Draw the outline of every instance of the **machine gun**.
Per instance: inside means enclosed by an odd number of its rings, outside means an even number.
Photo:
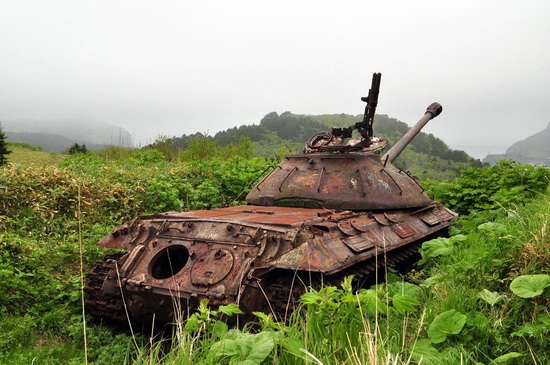
[[[364,115],[362,121],[356,123],[352,126],[345,128],[332,128],[332,135],[335,137],[340,137],[344,139],[352,137],[353,130],[358,130],[363,139],[363,144],[366,146],[370,145],[373,134],[373,121],[377,105],[381,79],[381,73],[374,73],[372,79],[372,84],[367,97],[361,97],[361,100],[366,103]]]
[[[338,127],[333,127],[331,132],[319,132],[309,139],[304,150],[306,152],[320,151],[331,152],[336,152],[357,151],[369,149],[373,151],[379,151],[384,148],[387,142],[386,140],[374,137],[372,126],[378,102],[378,95],[380,92],[380,81],[382,74],[378,72],[372,75],[372,84],[367,97],[362,97],[361,100],[367,103],[362,121],[346,128]],[[361,134],[361,138],[351,137],[355,129]]]
[[[356,123],[354,127],[359,131],[363,138],[369,140],[373,135],[373,121],[378,101],[379,89],[380,89],[381,73],[374,73],[373,76],[371,88],[367,97],[362,97],[361,100],[367,103],[365,109],[363,121],[359,123]]]

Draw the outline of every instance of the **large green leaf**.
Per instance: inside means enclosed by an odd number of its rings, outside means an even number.
[[[550,286],[550,275],[540,274],[538,275],[526,275],[520,276],[516,278],[511,282],[510,286],[510,290],[516,295],[522,298],[532,298],[538,296],[542,294],[546,288]]]
[[[366,310],[366,312],[373,316],[376,316],[381,313],[386,314],[388,313],[388,308],[384,300],[380,298],[376,291],[372,289],[364,289],[359,291],[357,295],[362,307]]]
[[[467,318],[465,323],[469,326],[476,327],[480,329],[485,329],[489,326],[489,321],[487,317],[481,312],[476,311],[473,311],[466,313]]]
[[[477,227],[478,229],[479,230],[488,234],[497,235],[503,235],[505,234],[507,230],[505,225],[503,224],[491,222],[487,222],[482,224]]]
[[[401,314],[405,314],[407,312],[415,312],[419,305],[418,301],[414,297],[407,295],[395,294],[392,299],[392,303],[397,312]]]
[[[426,339],[418,339],[411,350],[411,356],[414,361],[419,364],[430,365],[439,365],[444,361],[443,356],[438,350],[431,345],[430,340]]]
[[[500,356],[492,361],[490,364],[508,364],[510,360],[511,361],[520,357],[524,356],[523,354],[516,352],[511,352],[504,355]]]
[[[236,336],[228,336],[233,338],[226,338],[213,344],[210,349],[212,356],[219,359],[228,359],[230,365],[260,365],[269,355],[273,351],[275,344],[275,332],[265,331],[254,335],[241,332],[234,332]]]
[[[464,241],[467,237],[463,235],[457,235],[449,238],[440,237],[430,240],[424,243],[419,251],[422,256],[421,264],[425,263],[428,259],[433,258],[439,256],[445,256],[451,254],[454,248],[454,244],[457,242]]]
[[[423,259],[433,258],[438,256],[447,255],[451,253],[453,246],[451,241],[448,238],[440,237],[439,238],[433,239],[429,241],[425,242],[420,250],[421,256],[422,254]]]
[[[265,332],[261,332],[255,335],[251,336],[251,341],[248,341],[246,348],[247,352],[246,356],[243,356],[242,362],[234,362],[235,364],[252,365],[260,365],[269,355],[273,351],[275,344],[274,340],[275,334],[274,332],[266,331]]]
[[[232,339],[224,339],[220,341],[213,344],[210,348],[210,355],[217,357],[234,357],[239,355],[242,351],[239,345],[240,345],[236,340]]]
[[[228,325],[224,322],[220,321],[216,321],[213,325],[209,326],[209,329],[211,333],[213,338],[219,339],[223,337],[228,331]]]
[[[428,336],[431,342],[435,344],[445,341],[448,335],[456,334],[460,333],[466,321],[467,316],[459,312],[454,309],[452,309],[438,315],[433,321],[430,325],[428,329]]]

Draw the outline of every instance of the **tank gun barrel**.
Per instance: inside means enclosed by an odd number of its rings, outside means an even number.
[[[382,161],[386,161],[393,162],[412,140],[429,121],[434,118],[438,116],[441,112],[442,108],[441,104],[434,102],[428,106],[426,111],[423,117],[382,157]]]

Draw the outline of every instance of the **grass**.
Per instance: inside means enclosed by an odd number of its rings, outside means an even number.
[[[215,335],[212,329],[217,326],[215,319],[201,327],[197,332],[189,332],[183,324],[175,337],[171,349],[163,353],[156,346],[150,351],[141,351],[136,363],[187,364],[237,364],[239,359],[246,360],[246,336],[257,336],[262,333],[273,333],[273,342],[265,343],[272,351],[263,360],[247,364],[463,364],[545,364],[550,355],[547,338],[550,333],[549,288],[540,297],[529,300],[518,297],[509,290],[509,283],[517,276],[527,274],[550,274],[547,263],[550,258],[548,250],[550,199],[547,195],[527,205],[507,210],[503,217],[470,230],[464,228],[472,226],[466,217],[454,230],[466,236],[465,240],[456,242],[448,255],[428,258],[426,264],[417,271],[416,278],[424,283],[416,287],[391,274],[389,283],[354,294],[346,282],[340,288],[328,287],[306,293],[302,298],[302,315],[293,315],[289,324],[274,323],[267,315],[260,319],[260,330],[249,328],[237,333],[225,330]],[[395,299],[398,294],[406,295],[412,305],[400,312]],[[226,346],[221,355],[215,356],[207,350],[214,348],[220,351],[220,342]],[[486,292],[493,293],[486,297],[480,294]],[[500,298],[493,302],[489,298]]]
[[[508,206],[486,214],[481,211],[463,218],[452,228],[453,240],[439,242],[446,250],[425,251],[424,263],[405,279],[388,273],[389,282],[354,294],[346,281],[341,287],[325,287],[317,291],[311,290],[302,297],[303,307],[285,324],[274,322],[270,316],[260,315],[256,324],[237,330],[228,328],[210,308],[204,306],[189,320],[179,320],[171,336],[159,337],[147,330],[131,335],[86,318],[87,359],[89,364],[416,364],[471,364],[484,363],[543,364],[550,356],[547,340],[550,333],[550,288],[534,298],[522,298],[510,291],[510,283],[516,278],[528,275],[550,275],[550,199],[547,192],[524,205]],[[83,320],[81,311],[79,269],[79,242],[75,217],[83,216],[84,260],[88,265],[103,253],[94,243],[110,231],[104,222],[112,222],[131,211],[135,200],[145,201],[127,181],[151,181],[166,182],[171,175],[162,173],[166,164],[158,162],[152,170],[159,174],[143,176],[141,169],[133,176],[117,165],[103,165],[91,156],[74,157],[69,167],[41,166],[25,167],[41,151],[29,151],[27,164],[15,165],[0,172],[10,187],[0,192],[0,364],[85,364]],[[146,192],[151,201],[150,209],[156,211],[160,195],[155,192],[167,190],[161,185]],[[145,169],[156,156],[150,153],[143,153],[132,161]],[[75,209],[81,187],[83,213],[78,215]],[[174,170],[173,176],[181,177],[181,170]],[[227,176],[240,175],[228,170]],[[208,175],[200,175],[201,182],[207,179]]]
[[[8,163],[24,166],[39,165],[57,165],[63,161],[67,156],[56,152],[47,152],[39,151],[24,145],[9,143],[8,147],[11,152],[8,156],[7,154]]]

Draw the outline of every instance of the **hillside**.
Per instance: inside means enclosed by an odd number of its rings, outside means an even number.
[[[28,145],[17,143],[9,143],[8,147],[11,152],[7,157],[9,163],[16,164],[23,166],[39,165],[43,166],[50,165],[56,165],[63,161],[68,156],[54,152],[48,152],[40,151]]]
[[[286,146],[293,152],[301,150],[308,139],[319,131],[329,131],[333,127],[346,127],[352,125],[361,120],[361,115],[356,116],[344,114],[302,115],[285,112],[279,115],[275,112],[271,112],[262,119],[259,125],[245,125],[228,129],[217,133],[212,138],[222,145],[237,143],[241,137],[248,137],[255,143],[260,156],[273,149],[270,148],[273,144]],[[430,155],[457,162],[473,162],[472,158],[463,151],[450,149],[443,141],[431,134],[420,132],[416,138],[411,142],[411,149],[416,152]],[[389,142],[388,149],[409,130],[409,126],[405,123],[385,115],[377,115],[375,119],[374,130],[375,135],[387,138]],[[173,139],[174,147],[185,148],[189,140],[202,134],[188,135]]]
[[[24,120],[2,121],[2,127],[9,141],[29,144],[33,146],[41,146],[43,151],[48,152],[54,151],[58,152],[62,152],[75,143],[86,144],[88,149],[96,150],[104,148],[107,146],[115,146],[132,147],[133,143],[132,138],[129,132],[121,128],[101,122],[92,120],[86,120],[68,119],[66,120],[50,120],[46,121],[38,120]]]
[[[533,164],[550,166],[550,122],[545,129],[523,140],[516,142],[506,150],[505,154],[490,154],[483,159],[483,162],[493,164],[501,160],[514,160],[526,164]]]
[[[362,119],[362,115],[333,114],[319,115],[302,115],[285,112],[280,114],[272,112],[263,117],[258,125],[245,125],[228,129],[217,133],[213,137],[205,136],[200,133],[173,138],[172,143],[175,148],[186,149],[191,140],[199,138],[208,138],[223,146],[231,144],[238,144],[241,138],[247,137],[253,142],[256,154],[263,157],[279,159],[286,153],[301,151],[308,139],[316,133],[322,131],[330,131],[332,127],[346,127],[354,124]],[[439,180],[457,176],[460,170],[467,166],[482,166],[481,162],[471,157],[463,151],[450,149],[443,141],[432,134],[420,132],[410,145],[394,164],[404,170],[412,170],[419,178],[430,178]],[[409,130],[409,126],[405,123],[385,115],[377,115],[374,121],[374,135],[386,137],[389,142],[388,149]]]

